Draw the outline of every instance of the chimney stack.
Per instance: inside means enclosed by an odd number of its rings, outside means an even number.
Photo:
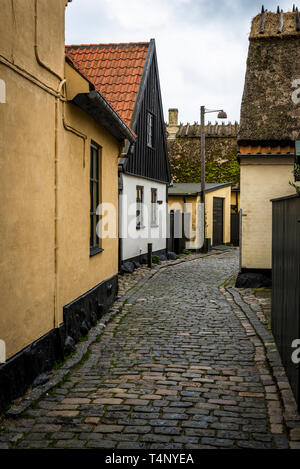
[[[173,125],[177,126],[178,124],[178,109],[174,108],[173,109],[169,109],[169,125]]]

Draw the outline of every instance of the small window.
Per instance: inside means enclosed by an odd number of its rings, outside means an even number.
[[[157,226],[157,189],[153,188],[151,188],[151,225],[153,226]]]
[[[136,186],[136,228],[139,229],[143,228],[143,212],[144,194],[144,187],[142,186]]]
[[[97,233],[97,226],[99,219],[99,215],[97,215],[97,208],[100,203],[100,176],[101,162],[100,147],[96,144],[92,142],[90,149],[90,255],[93,255],[97,253],[102,251]]]
[[[148,112],[147,115],[147,146],[151,147],[152,149],[154,146],[154,116],[152,113]]]

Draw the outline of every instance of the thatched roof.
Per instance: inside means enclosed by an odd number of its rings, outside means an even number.
[[[257,15],[252,22],[246,72],[244,91],[242,100],[240,126],[238,137],[238,144],[254,142],[290,142],[300,138],[300,98],[297,103],[295,91],[300,88],[300,84],[293,84],[294,80],[300,79],[300,20],[298,11],[285,13],[281,12],[276,13],[266,12]],[[292,98],[294,92],[294,102]]]

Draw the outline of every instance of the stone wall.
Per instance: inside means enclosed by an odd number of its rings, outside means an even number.
[[[182,125],[174,122],[173,115],[174,110],[170,110],[169,119],[169,123],[166,128],[167,134],[168,149],[171,171],[173,182],[189,183],[201,183],[201,129],[198,123]],[[206,182],[211,183],[222,183],[231,182],[235,184],[239,183],[240,177],[240,173],[239,164],[237,160],[237,133],[239,127],[237,123],[233,124],[230,123],[221,125],[208,123],[205,128],[206,140]]]

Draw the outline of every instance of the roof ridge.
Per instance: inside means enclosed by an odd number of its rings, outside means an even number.
[[[150,41],[141,41],[139,42],[121,42],[115,43],[111,42],[107,43],[100,43],[80,44],[75,44],[65,45],[66,48],[85,47],[86,48],[90,47],[107,46],[119,46],[142,45],[149,45],[150,43]]]

